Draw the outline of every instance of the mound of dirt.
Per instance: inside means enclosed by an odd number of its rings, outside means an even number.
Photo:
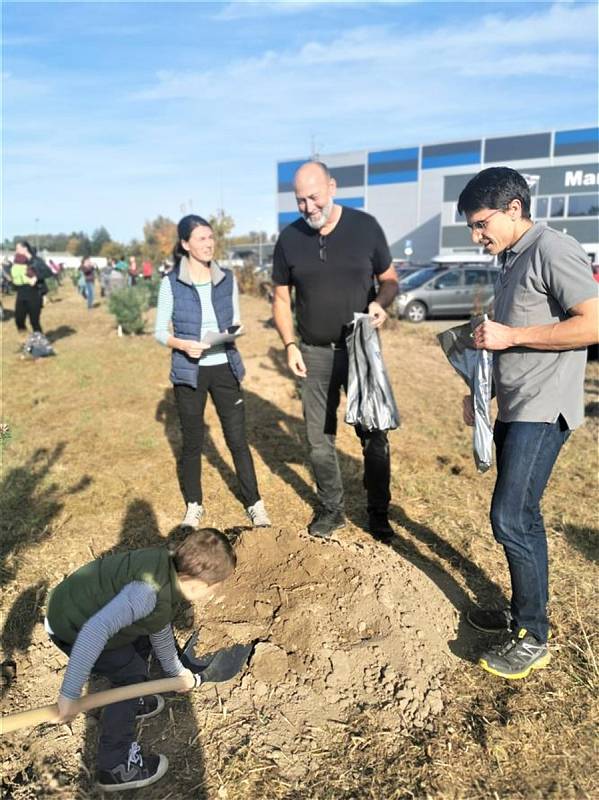
[[[324,543],[306,535],[273,529],[245,533],[237,543],[238,569],[225,594],[203,612],[201,650],[258,639],[249,667],[238,680],[205,689],[217,694],[220,709],[238,723],[224,730],[219,722],[209,734],[233,752],[251,735],[253,754],[269,762],[284,761],[286,777],[300,779],[309,769],[309,760],[294,755],[324,745],[331,727],[342,725],[364,710],[375,711],[391,729],[399,731],[428,726],[430,717],[442,711],[441,680],[452,658],[446,642],[454,637],[456,625],[455,612],[439,589],[418,569],[387,547],[344,537],[344,532]],[[256,715],[262,724],[256,728]]]

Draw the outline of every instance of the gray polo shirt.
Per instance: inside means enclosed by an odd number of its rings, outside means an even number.
[[[588,257],[578,242],[569,236],[536,222],[504,256],[505,262],[495,287],[494,316],[496,321],[511,327],[526,327],[556,323],[569,318],[568,310],[586,300],[597,297],[599,286],[593,279]],[[561,413],[570,429],[576,428],[584,419],[583,391],[587,348],[559,351],[541,351],[520,346],[493,353],[495,389],[498,403],[498,419],[502,421],[555,422]]]

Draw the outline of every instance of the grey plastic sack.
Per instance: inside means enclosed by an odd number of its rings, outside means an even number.
[[[383,363],[378,332],[372,325],[368,315],[355,313],[350,332],[346,338],[349,365],[348,372],[347,401],[345,422],[352,425],[359,425],[366,431],[378,430],[383,431],[399,428],[400,419],[390,382]]]
[[[490,409],[492,394],[492,354],[486,350],[476,349],[473,344],[472,332],[481,322],[487,319],[486,315],[479,315],[466,324],[454,327],[441,333],[437,337],[446,356],[453,367],[464,380],[470,389],[474,410],[473,449],[474,460],[479,471],[486,472],[492,464],[493,436],[490,414]]]

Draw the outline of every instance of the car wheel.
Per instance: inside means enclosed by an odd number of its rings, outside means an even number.
[[[421,301],[412,301],[407,307],[405,311],[405,316],[411,323],[419,323],[425,320],[427,315],[427,308]]]

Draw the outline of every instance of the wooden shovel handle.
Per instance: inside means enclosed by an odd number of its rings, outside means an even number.
[[[99,692],[86,694],[77,701],[78,713],[122,701],[152,694],[179,690],[185,688],[185,679],[181,676],[167,678],[133,684]],[[44,722],[57,722],[58,708],[56,704],[46,706],[0,717],[0,735],[40,724]]]

